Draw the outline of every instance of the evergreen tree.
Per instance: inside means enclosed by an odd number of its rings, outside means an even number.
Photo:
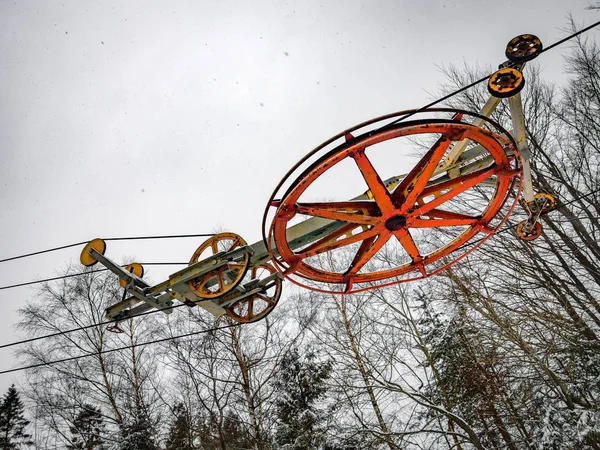
[[[231,450],[254,449],[255,445],[249,430],[243,424],[243,420],[232,410],[226,411],[220,426],[220,433],[217,428],[218,426],[214,420],[218,418],[213,415],[199,415],[196,437],[197,436],[200,449],[226,449]]]
[[[152,431],[152,427],[148,417],[141,408],[135,408],[134,412],[134,416],[121,426],[122,440],[119,450],[158,450]]]
[[[278,421],[275,438],[277,445],[286,450],[297,450],[311,448],[315,449],[324,448],[326,439],[324,423],[326,418],[323,408],[319,408],[319,402],[325,395],[327,391],[326,382],[330,376],[332,368],[330,362],[322,363],[315,361],[315,354],[309,353],[303,360],[295,348],[288,353],[282,361],[278,375],[275,383],[277,395],[276,406]]]
[[[100,450],[104,449],[102,438],[102,434],[104,431],[104,424],[100,409],[94,407],[90,405],[85,404],[77,416],[70,430],[72,436],[71,445],[67,445],[67,449],[72,450]]]
[[[223,423],[223,432],[224,438],[231,449],[248,449],[253,447],[253,441],[251,436],[247,429],[242,424],[240,417],[232,411],[228,411],[225,416]]]
[[[25,433],[25,428],[30,422],[24,418],[24,407],[20,399],[16,389],[13,384],[4,396],[0,405],[0,447],[3,450],[18,449],[32,444],[31,435]]]
[[[166,450],[194,450],[194,437],[192,421],[189,413],[182,403],[175,406],[173,413],[175,417],[170,427],[168,439],[165,446]]]

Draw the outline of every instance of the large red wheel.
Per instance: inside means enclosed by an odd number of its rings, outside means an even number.
[[[287,277],[306,287],[327,292],[357,292],[380,286],[426,277],[442,270],[457,261],[494,233],[512,210],[518,196],[507,202],[521,171],[514,142],[499,125],[482,127],[458,121],[436,118],[396,124],[355,136],[347,135],[345,142],[317,159],[292,182],[280,200],[271,201],[271,207],[276,208],[266,241],[275,264]],[[341,165],[355,168],[368,191],[353,200],[330,200],[327,192],[320,192],[320,200],[309,199],[307,193],[317,187],[337,186],[321,181],[326,175]],[[401,147],[402,141],[434,141],[406,176],[384,180],[371,158],[381,160],[382,154],[389,153],[393,161]],[[311,218],[318,218],[325,231],[308,242],[299,243],[291,237],[290,227]],[[458,143],[465,146],[464,155],[449,168],[440,164]],[[481,232],[484,236],[476,242],[474,238]],[[355,192],[360,192],[361,186],[352,186]]]

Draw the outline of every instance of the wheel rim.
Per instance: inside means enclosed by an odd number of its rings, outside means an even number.
[[[280,278],[275,278],[271,287],[265,292],[241,299],[228,306],[226,310],[227,315],[238,322],[245,323],[255,322],[264,318],[273,311],[277,304],[281,295],[282,289],[282,282]],[[270,263],[254,267],[249,270],[249,281],[253,280],[262,279],[277,272],[277,271]]]
[[[270,227],[267,242],[274,257],[273,262],[288,278],[306,287],[326,292],[356,292],[373,288],[366,285],[401,276],[406,278],[389,284],[426,277],[438,272],[463,257],[466,253],[455,257],[450,254],[468,243],[475,235],[484,232],[484,240],[493,234],[506,217],[491,223],[505,204],[509,193],[520,173],[516,149],[513,143],[494,132],[465,123],[433,120],[401,124],[389,129],[351,139],[319,159],[297,179],[279,202]],[[433,133],[441,136],[394,191],[388,191],[366,154],[377,144],[408,136],[420,136]],[[354,161],[371,193],[373,200],[330,202],[302,202],[302,195],[318,178],[341,162],[350,159]],[[453,143],[465,140],[481,145],[492,158],[493,163],[469,174],[431,186],[437,175],[432,175],[437,165]],[[330,219],[345,222],[340,229],[299,250],[292,250],[286,236],[290,223],[297,215]],[[494,180],[494,190],[486,206],[481,208],[478,215],[468,215],[459,211],[443,209],[443,205],[462,194],[477,188]],[[411,230],[443,227],[463,227],[463,231],[434,250],[422,251]],[[367,271],[366,267],[372,258],[382,252],[392,238],[397,241],[408,260],[382,270]],[[354,246],[354,256],[345,270],[328,270],[324,264],[315,264],[316,257],[330,257],[333,252],[349,246]],[[306,280],[313,282],[340,285],[332,289],[317,288]],[[514,208],[514,201],[505,216]],[[508,157],[507,148],[513,156]]]
[[[202,276],[188,282],[188,285],[195,295],[201,298],[211,299],[219,297],[229,292],[239,284],[245,275],[249,265],[250,259],[250,253],[244,252],[241,258],[230,262],[226,265],[209,272]],[[245,240],[240,236],[234,233],[225,232],[227,233],[220,233],[208,239],[198,247],[192,256],[189,264],[191,265],[220,252],[230,252],[236,249],[247,245]]]

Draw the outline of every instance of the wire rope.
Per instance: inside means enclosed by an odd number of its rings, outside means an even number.
[[[10,373],[46,366],[77,360],[93,356],[97,356],[101,355],[145,346],[158,343],[179,339],[226,329],[230,329],[242,325],[239,323],[233,324],[184,334],[183,335],[173,336],[153,340],[114,348],[91,353],[87,353],[80,355],[39,363],[19,367],[2,371],[0,371],[0,375]]]
[[[109,269],[97,269],[89,271],[82,272],[49,278],[27,282],[4,286],[0,286],[0,290],[3,290],[20,287],[52,281],[56,281],[62,279],[78,276],[82,276],[90,273],[94,273],[106,271]],[[152,262],[148,263],[138,263],[145,266],[152,266],[163,265],[167,266],[172,265],[186,265],[190,263],[168,262],[163,263],[157,262]]]
[[[494,74],[492,73],[473,82],[465,86],[460,88],[455,91],[429,103],[413,111],[402,116],[379,128],[377,131],[394,125],[437,104],[442,102],[471,88],[489,79]],[[567,41],[576,37],[590,30],[595,27],[600,25],[600,20],[556,42],[541,50],[540,54],[548,51],[562,44]]]
[[[114,241],[137,240],[169,239],[182,238],[205,237],[209,237],[214,236],[214,233],[209,234],[203,233],[205,234],[195,234],[173,235],[140,236],[128,237],[121,237],[103,238],[104,241]],[[74,243],[43,250],[20,255],[6,258],[0,259],[0,263],[6,262],[52,252],[64,249],[70,248],[87,244],[88,241]]]

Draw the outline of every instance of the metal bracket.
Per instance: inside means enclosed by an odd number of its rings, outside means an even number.
[[[189,288],[187,284],[189,281],[206,274],[216,269],[224,266],[248,253],[252,255],[255,250],[249,246],[245,246],[230,252],[220,252],[170,275],[168,279],[151,287],[147,282],[126,270],[92,248],[89,254],[122,279],[126,281],[126,290],[130,297],[106,309],[106,317],[110,320],[119,320],[139,314],[152,309],[159,309],[168,315],[172,312],[171,308],[174,299],[186,304],[192,302],[197,305],[217,316],[225,314],[225,309],[217,302],[207,299],[198,298]]]
[[[273,286],[274,281],[278,278],[283,281],[284,277],[280,273],[276,272],[262,279],[258,279],[252,280],[242,286],[238,286],[232,293],[227,294],[222,298],[219,299],[219,304],[221,307],[225,307],[244,298],[260,293],[263,293]]]

